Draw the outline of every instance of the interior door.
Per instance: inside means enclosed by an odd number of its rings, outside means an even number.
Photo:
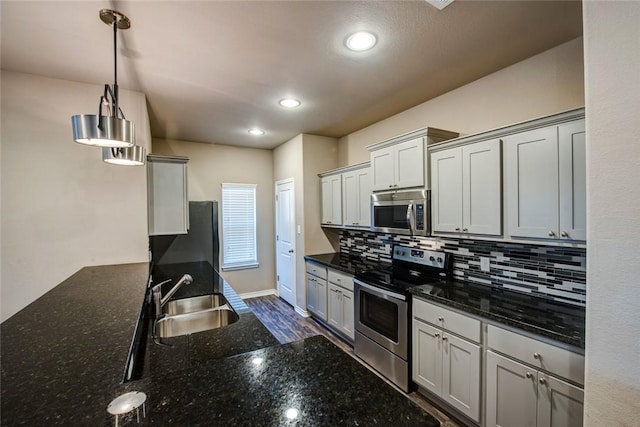
[[[296,307],[295,276],[295,213],[294,182],[292,178],[288,180],[280,181],[276,183],[276,269],[278,293],[281,298],[293,306]]]

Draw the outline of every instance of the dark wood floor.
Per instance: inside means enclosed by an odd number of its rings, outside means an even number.
[[[351,346],[332,333],[322,325],[311,318],[306,318],[296,313],[293,307],[278,297],[272,295],[244,300],[246,304],[252,309],[254,313],[276,338],[283,344],[318,335],[324,336],[356,360],[360,361],[354,354]],[[407,394],[395,388],[441,422],[442,427],[460,427],[464,426],[454,419],[449,417],[433,405],[420,394],[416,392]],[[393,386],[389,381],[382,377],[381,378]],[[368,365],[363,365],[370,369]]]

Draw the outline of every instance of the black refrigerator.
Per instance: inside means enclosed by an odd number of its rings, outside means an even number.
[[[153,265],[175,264],[207,261],[218,272],[219,264],[218,201],[189,201],[189,229],[187,234],[160,236],[150,236],[149,242]]]

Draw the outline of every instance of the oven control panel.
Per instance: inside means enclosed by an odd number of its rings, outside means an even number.
[[[393,248],[393,259],[396,260],[408,262],[436,268],[444,269],[447,258],[447,254],[445,252],[428,250],[424,249],[407,247],[398,245]]]

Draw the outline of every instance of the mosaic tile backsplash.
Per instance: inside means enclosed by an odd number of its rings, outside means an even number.
[[[404,236],[353,230],[340,230],[340,252],[354,256],[360,256],[376,261],[391,262],[391,251],[394,244],[448,252],[453,256],[453,275],[458,280],[508,288],[512,290],[533,294],[576,305],[584,306],[586,299],[586,248],[546,246],[519,243]],[[490,258],[490,272],[480,271],[480,257]]]

